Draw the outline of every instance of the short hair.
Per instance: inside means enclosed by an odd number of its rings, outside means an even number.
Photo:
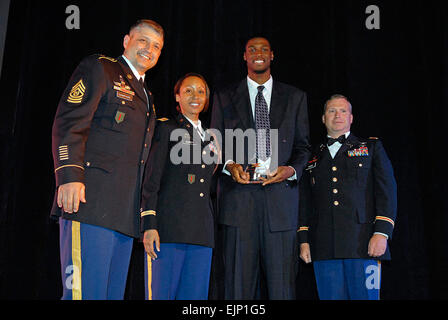
[[[265,39],[269,44],[271,51],[272,49],[272,44],[271,40],[266,37],[262,35],[253,35],[246,39],[246,40],[244,44],[244,51],[246,50],[248,42],[253,39],[260,38]]]
[[[144,25],[150,28],[160,35],[163,39],[164,37],[164,31],[161,25],[156,22],[152,20],[146,19],[142,19],[138,20],[131,26],[129,30],[129,34],[131,34],[131,33],[134,29],[139,28],[143,25]]]
[[[350,111],[351,114],[352,112],[352,106],[350,102],[347,97],[341,94],[334,94],[325,102],[323,112],[325,114],[327,107],[330,101],[331,101],[335,99],[342,99],[346,100],[349,105]]]
[[[204,83],[206,87],[206,101],[203,110],[200,112],[206,112],[208,109],[209,103],[210,91],[207,83],[205,79],[201,74],[190,72],[179,78],[174,87],[174,96],[176,99],[176,94],[179,94],[180,90],[181,87],[184,80],[189,77],[197,77],[201,79]],[[178,105],[176,108],[178,112],[180,112],[180,108]]]

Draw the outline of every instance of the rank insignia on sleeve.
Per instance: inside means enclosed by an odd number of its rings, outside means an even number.
[[[67,100],[67,102],[76,104],[81,103],[84,96],[85,92],[86,89],[82,79],[76,83],[72,88],[69,94],[69,96]]]
[[[118,111],[117,112],[115,116],[115,120],[117,123],[118,124],[124,121],[125,115],[125,113]]]
[[[195,175],[193,174],[188,174],[188,181],[190,184],[194,184],[195,182]]]
[[[368,148],[365,146],[361,146],[361,147],[357,149],[351,150],[348,151],[348,156],[351,157],[369,156]]]

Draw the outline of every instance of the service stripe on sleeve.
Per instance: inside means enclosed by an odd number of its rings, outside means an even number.
[[[148,215],[152,215],[156,216],[156,211],[152,210],[147,210],[149,211],[144,211],[141,213],[141,217],[148,216]]]
[[[374,219],[384,221],[391,223],[394,227],[394,221],[391,219],[387,217],[383,216],[376,216],[376,218]]]

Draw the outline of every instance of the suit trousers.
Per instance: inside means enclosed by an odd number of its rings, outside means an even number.
[[[253,208],[244,208],[248,213],[248,222],[238,226],[223,226],[223,246],[224,280],[225,285],[224,298],[230,300],[250,300],[259,299],[286,300],[295,298],[295,281],[298,265],[298,254],[296,229],[278,232],[270,232],[266,202],[266,198],[270,194],[260,185],[250,185],[246,187],[254,189],[247,195],[254,198],[247,202],[255,204]]]
[[[133,243],[133,238],[112,230],[92,225],[81,223],[60,218],[60,251],[63,292],[62,300],[122,300],[125,292],[127,276]]]

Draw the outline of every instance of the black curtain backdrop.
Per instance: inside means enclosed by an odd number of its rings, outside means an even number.
[[[398,215],[391,247],[393,261],[383,264],[382,285],[382,300],[418,299],[448,299],[448,248],[446,238],[448,230],[447,208],[448,204],[445,157],[448,97],[448,11],[443,1],[336,1],[204,0],[176,1],[172,0],[118,1],[11,1],[1,80],[1,109],[0,252],[0,299],[56,300],[61,294],[58,236],[58,224],[48,219],[55,188],[51,150],[51,126],[58,102],[72,72],[83,57],[98,52],[115,58],[123,52],[122,41],[130,25],[140,18],[154,19],[164,27],[166,32],[165,45],[158,65],[147,73],[147,82],[156,99],[155,105],[159,116],[172,117],[175,111],[172,89],[177,79],[188,71],[204,74],[212,90],[245,77],[246,67],[242,57],[245,40],[252,35],[263,35],[270,39],[275,55],[272,72],[274,78],[305,90],[308,94],[312,143],[319,143],[325,133],[321,120],[323,103],[331,94],[340,93],[349,97],[353,105],[354,121],[352,132],[361,137],[377,136],[382,140],[393,164],[398,185]],[[135,300],[143,299],[143,248],[136,240],[125,298]],[[297,282],[298,299],[317,299],[312,267],[302,264]],[[69,30],[65,27],[66,7],[73,4],[80,8],[80,30]],[[365,25],[367,5],[380,7],[380,30],[368,30]],[[213,283],[220,287],[219,268],[213,277]],[[203,121],[208,122],[210,114],[203,114]],[[211,298],[220,298],[214,289]]]

